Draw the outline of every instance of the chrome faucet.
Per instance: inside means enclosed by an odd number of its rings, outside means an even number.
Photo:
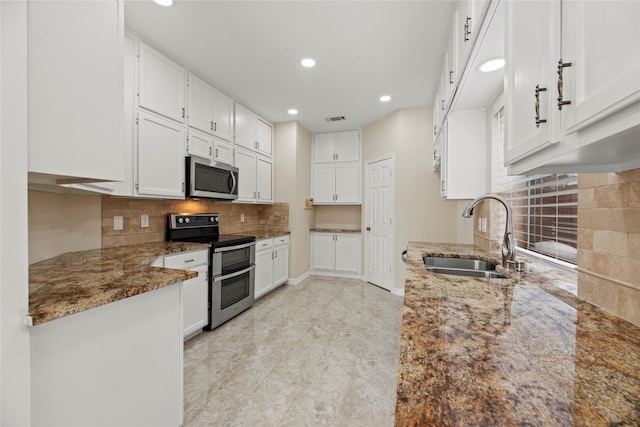
[[[502,266],[506,268],[509,267],[509,264],[518,265],[515,261],[515,245],[513,235],[512,210],[508,201],[498,195],[492,194],[485,194],[474,199],[471,203],[463,212],[462,216],[469,219],[473,214],[474,209],[478,203],[486,199],[494,199],[501,203],[505,208],[507,213],[506,218],[505,232],[504,234],[502,248]]]

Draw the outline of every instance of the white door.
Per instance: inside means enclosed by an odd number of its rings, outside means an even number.
[[[214,125],[213,129],[214,135],[229,141],[232,141],[233,137],[233,113],[234,111],[233,107],[234,103],[232,99],[221,92],[214,89],[214,103],[213,107],[214,113]]]
[[[313,204],[326,203],[335,203],[335,166],[332,164],[314,164],[313,189]]]
[[[272,126],[265,122],[260,119],[257,119],[256,124],[256,133],[257,147],[258,151],[262,152],[270,156],[272,155],[273,148],[272,137]]]
[[[233,147],[229,144],[214,139],[214,154],[213,159],[214,161],[224,163],[230,165],[234,165]]]
[[[238,187],[238,200],[255,200],[256,196],[256,155],[247,151],[239,149],[236,149],[235,158],[235,166],[239,168]]]
[[[274,284],[279,284],[284,283],[288,280],[289,274],[288,268],[289,266],[288,260],[289,258],[289,246],[288,245],[284,246],[280,246],[275,248],[274,253]]]
[[[312,268],[322,270],[333,270],[335,267],[335,233],[314,232],[312,236],[313,252],[313,263]]]
[[[255,252],[255,287],[254,291],[255,295],[259,297],[271,287],[273,282],[273,253],[271,249],[268,250]]]
[[[360,233],[335,233],[335,270],[340,271],[354,273],[360,273]]]
[[[315,163],[328,162],[335,162],[335,142],[336,134],[333,132],[329,133],[322,133],[314,135],[313,149],[313,160]]]
[[[265,158],[258,157],[256,161],[256,187],[257,193],[256,198],[260,201],[273,201],[272,186],[273,171],[272,170],[273,166],[271,161]]]
[[[365,264],[367,281],[390,291],[393,287],[393,214],[394,189],[393,182],[393,157],[389,156],[385,158],[371,161],[367,161],[366,168],[365,225],[366,229],[365,244],[366,259]]]
[[[213,138],[205,134],[190,130],[188,133],[187,142],[188,140],[187,154],[192,156],[196,156],[207,159],[210,161],[212,158],[213,142],[214,144]]]
[[[212,133],[214,126],[213,97],[213,88],[203,80],[192,74],[189,74],[188,95],[188,125],[203,132]]]
[[[360,204],[360,168],[359,163],[355,162],[349,163],[340,163],[335,165],[335,203],[345,203]]]
[[[239,104],[236,104],[235,111],[235,144],[254,150],[256,149],[256,137],[255,133],[256,127],[256,118],[255,114],[246,108]]]
[[[351,161],[360,161],[360,135],[359,130],[347,131],[336,133],[336,161],[344,162]]]

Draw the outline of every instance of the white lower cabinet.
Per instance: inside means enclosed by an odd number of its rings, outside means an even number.
[[[196,251],[166,256],[165,255],[163,265],[166,268],[198,271],[198,277],[182,282],[182,288],[183,314],[183,336],[185,341],[197,334],[208,324],[208,285],[209,281],[208,258],[208,249]]]
[[[266,239],[256,241],[255,270],[255,298],[259,298],[268,292],[287,281],[289,276],[288,270],[289,266],[289,235]]]
[[[318,271],[360,274],[360,232],[313,232],[312,237],[312,269]]]

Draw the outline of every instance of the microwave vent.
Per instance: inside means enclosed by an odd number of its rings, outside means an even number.
[[[345,116],[334,116],[330,117],[326,117],[326,121],[329,122],[343,121],[347,119],[346,118]]]

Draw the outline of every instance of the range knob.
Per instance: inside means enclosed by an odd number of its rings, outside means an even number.
[[[184,221],[185,220],[181,217],[179,217],[177,221],[178,221],[178,223],[182,224]]]
[[[215,216],[211,216],[209,220],[210,220],[211,223],[215,223],[217,222],[217,218]]]
[[[187,225],[190,221],[190,218],[188,217],[187,216],[184,220],[186,224],[187,222]]]

